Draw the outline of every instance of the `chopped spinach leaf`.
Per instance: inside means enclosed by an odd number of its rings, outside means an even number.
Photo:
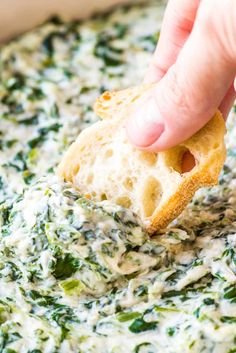
[[[138,333],[147,331],[156,329],[157,325],[157,322],[153,321],[151,322],[147,322],[142,318],[136,318],[129,327],[129,330],[134,333]]]
[[[19,120],[18,123],[24,125],[36,125],[38,122],[38,115],[33,115],[33,116],[23,119]]]
[[[236,324],[236,318],[235,316],[231,317],[233,316],[222,316],[220,320],[221,320],[221,322],[233,324]]]
[[[222,296],[226,299],[230,299],[232,301],[236,301],[236,286],[232,285],[234,286],[227,287],[224,292],[224,296]]]
[[[43,93],[42,89],[38,88],[33,88],[35,87],[31,88],[31,92],[28,97],[29,100],[34,102],[35,101],[41,100],[45,98],[47,96]]]
[[[56,279],[65,279],[71,276],[78,270],[80,266],[80,262],[71,255],[69,254],[65,254],[65,255],[57,259],[54,267],[53,274]]]
[[[150,343],[148,342],[144,342],[140,344],[135,347],[134,352],[135,353],[140,353],[144,352],[149,353],[154,353],[156,352],[156,348]],[[143,347],[144,349],[144,350],[142,349]]]
[[[117,314],[117,317],[118,321],[123,322],[129,321],[139,317],[142,315],[138,312],[121,312]]]

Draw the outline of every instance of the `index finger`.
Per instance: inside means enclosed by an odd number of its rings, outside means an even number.
[[[160,36],[152,61],[145,77],[145,82],[158,82],[175,62],[179,53],[189,36],[192,30],[197,12],[200,2],[200,0],[169,0],[165,13]]]

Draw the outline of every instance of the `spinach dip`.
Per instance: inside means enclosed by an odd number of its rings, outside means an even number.
[[[105,90],[125,88],[141,82],[158,39],[164,6],[156,0],[139,5],[125,6],[82,22],[65,22],[59,18],[53,18],[38,28],[2,46],[0,52],[0,196],[0,352],[7,353],[236,353],[236,130],[233,110],[229,119],[227,141],[228,155],[218,186],[200,191],[182,215],[166,230],[151,238],[143,231],[136,216],[121,207],[112,205],[107,202],[94,203],[84,198],[69,185],[58,179],[55,172],[62,155],[83,129],[98,120],[91,108],[95,99]]]

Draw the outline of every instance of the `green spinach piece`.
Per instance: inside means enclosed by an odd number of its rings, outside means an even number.
[[[37,87],[33,87],[31,88],[31,92],[28,96],[28,98],[29,100],[34,102],[35,101],[41,100],[45,98],[46,96],[42,90],[43,89],[41,89]]]
[[[144,348],[144,351],[148,353],[155,353],[156,351],[155,347],[150,343],[148,342],[144,342],[140,344],[135,347],[134,352],[135,353],[141,353],[142,350],[143,352],[142,348]],[[148,352],[147,350],[148,347]]]
[[[113,33],[112,30],[100,33],[97,38],[97,41],[94,48],[94,55],[99,58],[103,60],[105,66],[117,66],[123,64],[122,53],[123,55],[123,49],[115,47],[112,43],[112,41],[122,35],[126,32],[126,28],[124,27],[115,25],[113,29],[114,31]]]
[[[14,76],[11,78],[12,79],[7,81],[7,88],[9,92],[11,92],[17,90],[21,90],[25,85],[26,78],[25,77],[22,73],[18,72],[16,72],[11,74]]]
[[[80,36],[78,32],[76,32],[76,23],[71,23],[73,24],[69,24],[67,29],[63,31],[53,31],[46,36],[43,40],[42,43],[42,47],[45,53],[50,57],[52,57],[54,54],[54,40],[57,39],[61,39],[63,42],[68,40],[68,37],[73,34],[74,40],[79,40],[80,38]]]
[[[236,324],[236,317],[234,316],[235,317],[229,316],[222,316],[220,320],[221,320],[221,322],[225,323]]]
[[[234,285],[232,286],[230,286],[226,288],[225,289],[223,297],[225,299],[232,300],[230,301],[235,302],[236,300],[236,286]]]
[[[38,121],[38,115],[33,115],[33,116],[23,119],[19,120],[18,123],[24,125],[37,125]]]
[[[26,292],[25,295],[29,298],[36,304],[40,306],[45,307],[49,306],[57,304],[56,303],[57,299],[51,296],[45,295],[43,295],[39,292],[35,290],[30,290]]]
[[[33,139],[29,141],[28,142],[29,147],[34,148],[39,145],[39,144],[44,142],[46,137],[49,132],[58,132],[62,125],[57,123],[56,123],[49,126],[43,127],[39,129],[38,130],[39,135]]]
[[[117,320],[120,322],[126,322],[137,318],[141,316],[142,315],[138,312],[121,312],[117,314]]]
[[[148,322],[144,321],[144,319],[142,318],[136,318],[129,327],[129,330],[133,333],[139,333],[147,331],[156,329],[157,327],[157,323],[156,321]]]
[[[80,262],[79,260],[74,258],[71,254],[65,254],[64,256],[62,255],[59,257],[57,259],[54,267],[53,274],[56,279],[58,279],[62,280],[70,277],[78,270],[80,266]]]

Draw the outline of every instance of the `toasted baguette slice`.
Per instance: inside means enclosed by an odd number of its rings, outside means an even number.
[[[190,200],[199,187],[216,184],[226,155],[224,140],[225,124],[220,112],[216,113],[212,119],[199,131],[193,136],[181,144],[164,152],[154,153],[141,151],[132,146],[127,138],[125,128],[126,120],[140,102],[150,94],[152,85],[144,85],[118,92],[106,92],[95,102],[95,111],[103,120],[96,123],[82,132],[66,153],[59,166],[58,173],[67,181],[72,182],[79,191],[97,201],[106,199],[130,209],[139,216],[145,228],[151,233],[165,226],[179,215]],[[187,150],[194,156],[196,165],[190,172],[182,173],[182,157]]]

